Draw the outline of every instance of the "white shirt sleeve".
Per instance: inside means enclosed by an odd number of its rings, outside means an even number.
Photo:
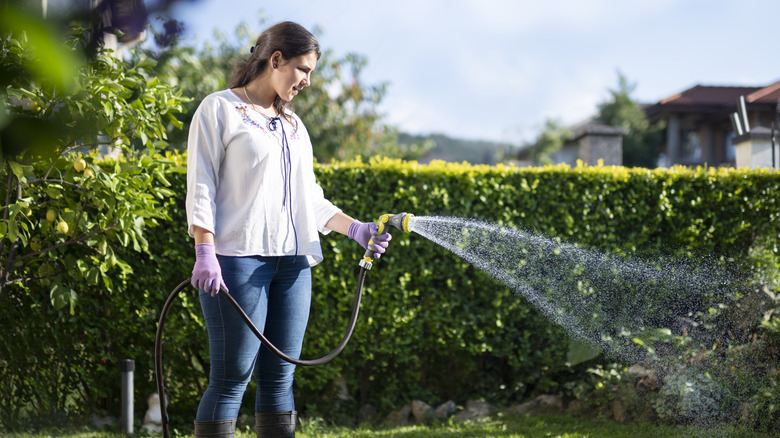
[[[225,154],[225,149],[220,132],[222,128],[218,114],[218,100],[208,98],[203,101],[194,114],[189,132],[187,154],[187,188],[186,205],[189,235],[193,236],[194,232],[193,227],[198,226],[215,234],[216,204],[215,200],[218,187],[218,181],[219,169]]]

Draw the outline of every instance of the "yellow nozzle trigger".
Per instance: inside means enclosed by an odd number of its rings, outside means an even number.
[[[388,214],[381,215],[378,221],[378,228],[377,235],[379,235],[384,234],[385,226],[385,224],[390,221],[389,220],[390,218]]]

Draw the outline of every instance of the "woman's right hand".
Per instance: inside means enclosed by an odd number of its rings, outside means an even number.
[[[226,291],[228,290],[222,278],[221,269],[216,256],[214,244],[208,243],[201,243],[195,245],[196,259],[192,273],[191,284],[198,289],[203,289],[214,297],[223,286]]]

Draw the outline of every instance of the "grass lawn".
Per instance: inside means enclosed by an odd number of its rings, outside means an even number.
[[[428,437],[439,438],[472,437],[495,437],[518,438],[555,437],[566,438],[599,437],[635,438],[689,437],[723,438],[740,437],[750,438],[767,437],[771,435],[758,435],[752,431],[723,428],[712,429],[708,428],[661,426],[646,424],[621,425],[607,420],[577,418],[566,416],[511,416],[496,416],[488,419],[460,424],[441,424],[429,426],[413,426],[389,429],[367,428],[350,429],[318,428],[314,425],[305,424],[299,436],[310,438],[348,438],[381,437],[418,438]]]
[[[568,438],[595,437],[638,438],[693,437],[712,438],[760,438],[774,436],[728,427],[709,428],[686,426],[687,427],[659,426],[648,424],[637,424],[621,425],[607,420],[578,418],[566,416],[504,416],[500,415],[488,419],[460,424],[450,424],[444,423],[426,426],[412,426],[396,428],[370,428],[366,426],[355,428],[328,427],[323,421],[303,419],[303,423],[296,436],[306,438],[347,438],[380,437],[416,438],[494,437],[519,438],[553,437]],[[71,438],[98,438],[121,437],[118,433],[100,432],[51,431],[39,433],[11,434],[5,436],[24,438],[64,437]],[[240,438],[255,438],[255,433],[245,429],[235,435]],[[141,437],[146,435],[136,432],[136,437]],[[172,436],[188,436],[179,435],[172,431]]]

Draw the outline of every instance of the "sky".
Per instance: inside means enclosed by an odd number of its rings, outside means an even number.
[[[402,0],[278,0],[273,2],[252,0],[198,0],[178,4],[170,14],[186,24],[185,37],[201,42],[212,37],[214,29],[231,36],[239,23],[244,22],[257,33],[279,21],[292,20],[317,33],[321,47],[342,55],[352,52],[366,56],[368,63],[362,74],[363,84],[389,84],[380,108],[384,122],[412,134],[440,133],[456,138],[497,141],[520,145],[533,141],[548,118],[569,126],[596,114],[599,104],[609,99],[609,89],[617,89],[619,72],[635,85],[633,99],[651,104],[696,85],[766,86],[780,80],[780,58],[778,54],[780,1],[776,0]]]

